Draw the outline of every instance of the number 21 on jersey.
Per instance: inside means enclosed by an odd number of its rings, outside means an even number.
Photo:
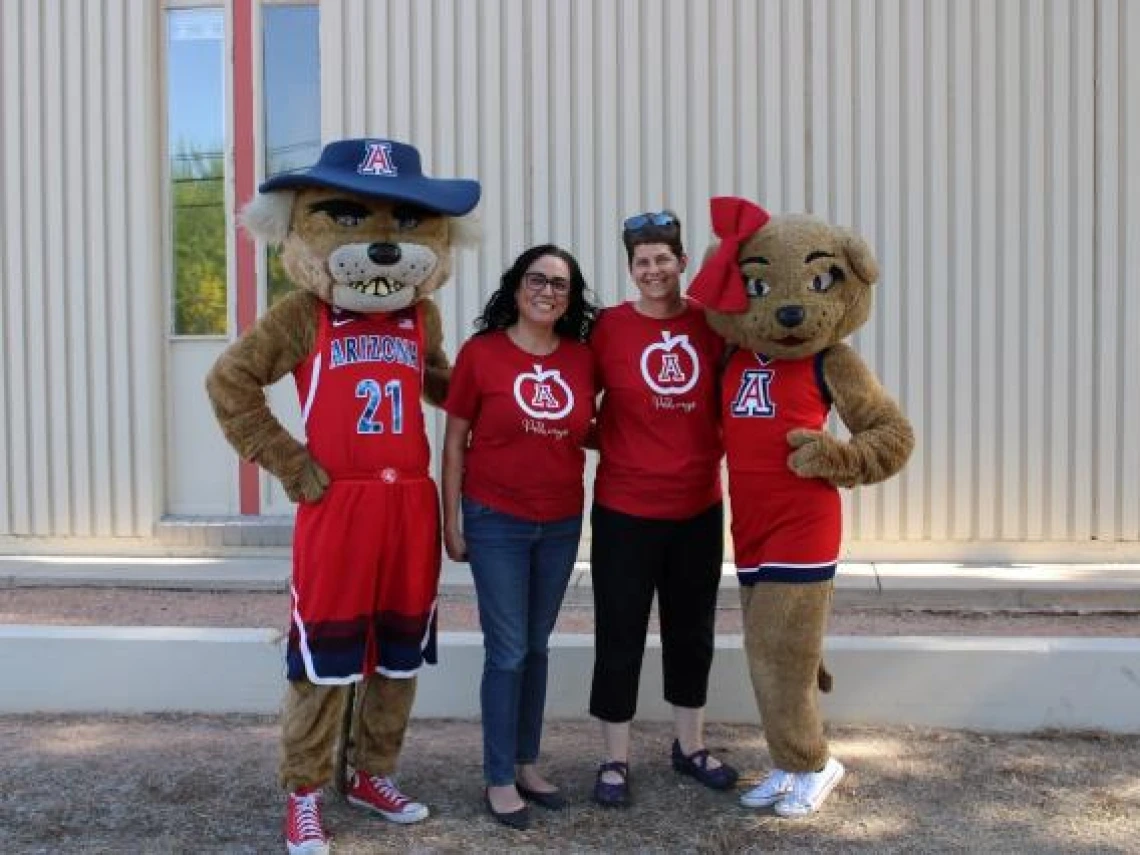
[[[355,394],[357,398],[366,400],[357,423],[357,433],[369,435],[383,434],[385,430],[381,408],[386,398],[389,404],[390,426],[392,434],[401,434],[403,430],[402,392],[400,380],[392,380],[381,386],[376,380],[364,379],[357,384]]]

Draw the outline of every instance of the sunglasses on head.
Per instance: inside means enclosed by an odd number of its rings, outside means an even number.
[[[623,221],[624,231],[635,232],[651,226],[662,227],[673,225],[677,223],[677,219],[672,214],[665,212],[648,212],[630,216]]]

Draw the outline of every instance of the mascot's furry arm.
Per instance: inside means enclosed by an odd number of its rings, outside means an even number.
[[[797,430],[789,432],[788,441],[795,450],[789,457],[789,467],[801,477],[824,479],[838,487],[851,487],[881,482],[900,471],[913,450],[915,439],[912,427],[899,408],[855,351],[847,344],[841,342],[830,346],[823,356],[823,375],[837,413],[852,435],[846,442],[825,431]]]
[[[425,355],[424,360],[423,397],[431,405],[442,407],[447,395],[451,373],[449,360],[443,346],[443,331],[439,310],[431,300],[425,300],[421,302],[423,315]]]
[[[312,350],[316,336],[317,311],[322,302],[310,293],[298,290],[283,297],[223,353],[207,376],[206,387],[217,418],[225,436],[244,460],[255,462],[279,479],[291,500],[312,502],[320,499],[329,483],[328,476],[310,455],[307,449],[284,428],[269,408],[264,389],[291,372]]]

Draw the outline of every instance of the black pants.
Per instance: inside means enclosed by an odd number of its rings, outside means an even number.
[[[664,698],[675,706],[697,708],[705,706],[714,644],[715,610],[723,557],[723,505],[718,503],[702,513],[683,521],[650,519],[623,514],[596,504],[592,508],[591,576],[595,609],[595,658],[589,712],[601,720],[614,723],[630,721],[636,711],[638,688],[653,596],[657,593],[662,645]]]

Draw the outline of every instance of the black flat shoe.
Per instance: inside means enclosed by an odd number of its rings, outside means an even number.
[[[736,784],[739,776],[736,770],[723,762],[718,767],[710,768],[709,763],[710,756],[707,749],[701,749],[687,756],[683,753],[678,740],[675,740],[672,747],[672,764],[675,771],[692,777],[704,785],[715,790],[729,790]]]
[[[568,801],[559,790],[544,792],[532,790],[516,782],[516,789],[523,798],[543,808],[554,811],[562,810],[568,806]]]
[[[491,802],[488,793],[484,790],[484,804],[489,814],[499,823],[516,830],[525,831],[529,829],[530,821],[529,809],[526,805],[514,811],[504,812],[497,812]]]
[[[628,763],[620,761],[609,761],[600,766],[597,773],[593,794],[593,800],[602,807],[628,808],[632,802],[632,798],[629,782],[629,770]],[[621,778],[620,783],[608,783],[602,779],[605,772],[616,772]]]

